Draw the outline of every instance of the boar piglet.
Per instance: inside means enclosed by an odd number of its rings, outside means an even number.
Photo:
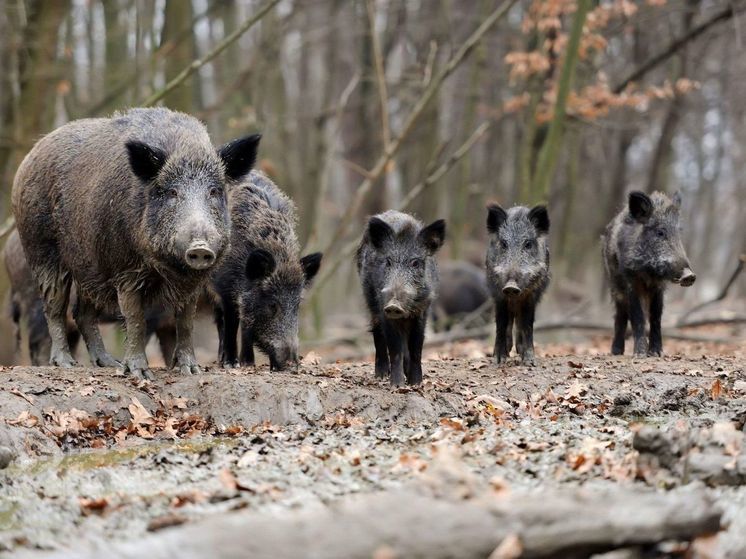
[[[662,355],[662,340],[661,325],[664,291],[668,281],[685,287],[693,284],[697,278],[692,270],[682,243],[679,223],[681,198],[678,192],[671,198],[657,191],[649,196],[642,192],[634,191],[629,194],[627,207],[618,214],[606,228],[602,241],[603,257],[610,284],[611,293],[616,309],[613,338],[611,352],[616,355],[624,354],[624,350],[627,322],[631,323],[634,340],[634,354],[640,356],[648,354],[658,356]],[[645,338],[645,315],[648,311],[650,324],[649,341]]]
[[[322,258],[321,252],[300,257],[300,249],[296,233],[297,218],[295,205],[270,179],[261,173],[254,171],[243,182],[232,187],[228,196],[232,224],[231,247],[224,260],[213,273],[211,283],[215,304],[215,316],[220,340],[219,361],[223,367],[254,365],[254,345],[269,357],[271,369],[280,370],[298,363],[299,311],[303,293],[319,270]],[[238,355],[237,334],[240,326],[241,334],[240,361]]]
[[[496,333],[494,356],[497,364],[507,360],[513,345],[513,331],[515,323],[516,349],[521,356],[523,364],[530,366],[534,364],[533,326],[537,306],[550,281],[548,238],[549,219],[545,206],[537,206],[531,209],[521,206],[511,208],[507,211],[496,205],[489,205],[487,223],[489,242],[486,258],[487,282],[495,303]]]
[[[258,136],[248,136],[215,150],[204,126],[192,117],[163,108],[132,109],[108,118],[84,119],[68,123],[38,141],[20,165],[13,184],[12,204],[22,245],[41,294],[52,344],[50,364],[66,367],[75,365],[66,337],[65,319],[72,283],[77,290],[76,324],[85,342],[92,362],[100,366],[119,365],[105,350],[97,322],[100,314],[123,315],[127,332],[123,371],[139,377],[151,375],[145,353],[146,309],[161,306],[175,313],[176,339],[172,365],[185,374],[199,372],[192,343],[192,329],[197,297],[229,243],[230,226],[225,188],[249,173],[255,159]]]
[[[391,384],[397,386],[404,384],[405,374],[408,384],[419,384],[422,380],[421,356],[429,307],[436,295],[438,272],[435,254],[443,244],[445,235],[445,220],[438,220],[426,226],[408,214],[390,210],[370,218],[357,253],[357,267],[361,279],[364,296],[370,313],[371,327],[376,351],[375,372],[377,378],[390,377]]]

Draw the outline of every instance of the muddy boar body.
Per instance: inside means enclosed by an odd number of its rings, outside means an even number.
[[[24,253],[18,233],[15,229],[10,233],[3,250],[3,258],[10,282],[10,290],[9,313],[14,324],[16,340],[16,352],[20,349],[22,325],[25,325],[30,362],[35,367],[49,362],[51,347],[51,339],[44,314],[43,302]],[[157,337],[164,360],[167,364],[172,357],[175,344],[175,326],[173,317],[162,308],[153,308],[146,311],[146,339],[154,333]],[[73,286],[70,296],[71,301],[66,321],[66,333],[69,347],[74,356],[80,338],[80,334],[73,318],[77,311],[77,297]],[[98,317],[100,323],[122,322],[122,316],[103,315]]]
[[[107,118],[78,120],[63,126],[41,139],[21,163],[15,178],[12,195],[13,210],[24,251],[42,296],[52,345],[50,364],[67,367],[75,364],[65,337],[65,315],[73,282],[78,296],[76,321],[93,363],[102,366],[119,365],[105,350],[96,321],[101,313],[116,315],[120,310],[126,323],[127,339],[123,370],[137,376],[150,376],[145,352],[146,308],[160,306],[174,312],[177,335],[173,364],[184,374],[198,371],[191,338],[196,298],[216,261],[220,258],[229,243],[229,224],[225,192],[226,185],[243,178],[253,164],[258,138],[253,136],[231,142],[216,152],[203,125],[192,117],[165,109],[133,109]]]
[[[438,284],[438,270],[435,254],[443,244],[445,233],[445,221],[438,220],[427,226],[407,214],[391,210],[370,218],[357,252],[357,265],[367,306],[370,314],[371,326],[376,351],[375,372],[377,378],[389,378],[392,385],[401,386],[405,380],[410,384],[422,383],[421,357],[428,311],[435,298]]]
[[[296,233],[297,217],[295,205],[271,180],[262,173],[254,171],[244,181],[230,188],[228,199],[232,224],[231,248],[213,274],[211,282],[216,301],[215,316],[219,334],[219,360],[223,366],[251,366],[255,363],[254,346],[269,357],[271,369],[281,370],[298,362],[298,349],[299,313],[303,292],[319,270],[322,255],[318,252],[300,258],[300,248]],[[237,334],[240,329],[241,335],[240,357],[238,353]]]
[[[678,193],[671,198],[660,192],[655,192],[651,195],[636,191],[629,194],[627,207],[617,215],[607,227],[602,239],[602,253],[615,307],[615,324],[611,352],[616,355],[624,354],[627,323],[631,323],[634,340],[634,354],[640,356],[648,354],[658,356],[662,354],[662,342],[661,323],[665,288],[670,281],[685,286],[693,285],[696,277],[691,268],[681,240],[679,220],[681,200]],[[649,339],[645,337],[646,312],[649,317],[650,328]]]
[[[495,304],[496,336],[494,355],[497,364],[507,360],[513,345],[513,331],[515,327],[516,348],[524,364],[533,365],[535,360],[533,337],[533,328],[537,306],[550,281],[550,263],[548,242],[549,218],[545,206],[537,206],[531,209],[519,206],[505,210],[495,204],[488,207],[487,227],[489,236],[489,244],[486,257],[486,270],[487,282]]]
[[[472,313],[485,306],[490,297],[490,293],[487,286],[484,270],[466,261],[450,261],[439,265],[439,283],[437,297],[433,303],[432,310],[433,325],[436,330],[448,330],[453,323],[466,315]]]

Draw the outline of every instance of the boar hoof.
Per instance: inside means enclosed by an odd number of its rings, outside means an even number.
[[[624,353],[624,347],[620,347],[612,346],[611,353],[613,355],[623,355]]]
[[[130,376],[137,379],[144,380],[154,380],[154,376],[148,367],[147,360],[143,355],[142,357],[126,358],[121,364],[120,371],[126,376]]]
[[[390,373],[389,368],[387,367],[379,366],[381,367],[377,366],[375,368],[375,378],[380,379],[384,379],[388,377]]]
[[[71,368],[77,366],[77,363],[70,353],[61,351],[59,352],[53,353],[50,359],[50,365],[59,367],[64,368]]]
[[[91,360],[93,365],[99,367],[120,367],[121,363],[117,360],[107,353],[105,353],[95,356],[91,356]]]
[[[650,349],[647,354],[648,356],[653,357],[661,357],[662,355],[662,350],[658,349]]]
[[[193,354],[184,352],[175,359],[174,368],[178,370],[180,374],[185,375],[200,374],[201,370]]]

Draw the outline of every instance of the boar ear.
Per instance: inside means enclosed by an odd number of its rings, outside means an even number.
[[[240,180],[250,172],[256,160],[258,147],[261,137],[260,133],[240,138],[232,141],[219,148],[218,153],[224,164],[227,178],[234,181]]]
[[[487,230],[492,233],[497,233],[499,229],[507,219],[507,212],[499,206],[495,204],[492,204],[487,207],[488,212],[487,219]]]
[[[634,191],[629,194],[628,202],[630,215],[635,219],[642,222],[646,221],[652,214],[653,210],[652,202],[648,195],[639,191]]]
[[[436,252],[442,245],[444,243],[446,227],[446,222],[442,219],[438,219],[420,231],[419,237],[431,254]]]
[[[673,206],[677,209],[680,209],[682,203],[682,199],[680,191],[677,190],[673,195],[672,198],[672,202]]]
[[[393,230],[388,223],[377,217],[371,217],[368,224],[368,235],[372,244],[376,249],[380,249],[387,240],[394,236]]]
[[[249,280],[261,280],[271,275],[275,268],[276,264],[275,260],[271,253],[263,249],[254,249],[249,255],[246,264],[246,275]]]
[[[540,235],[545,235],[548,233],[550,224],[547,208],[544,206],[539,205],[531,209],[528,215],[529,219],[532,223]]]
[[[161,150],[157,148],[149,146],[142,142],[133,140],[126,143],[126,148],[128,152],[129,162],[132,169],[136,176],[145,182],[150,182],[155,178],[165,163],[167,158],[166,154]]]
[[[300,261],[304,272],[306,283],[308,285],[316,275],[320,268],[323,253],[317,252],[302,257]]]

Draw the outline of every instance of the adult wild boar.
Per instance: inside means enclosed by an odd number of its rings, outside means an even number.
[[[224,366],[231,367],[239,365],[237,334],[240,325],[241,335],[240,365],[254,365],[254,345],[269,357],[271,369],[281,370],[298,362],[299,311],[303,292],[319,270],[322,256],[319,252],[300,257],[300,249],[295,230],[297,219],[295,204],[263,173],[254,171],[242,182],[231,188],[228,197],[232,226],[230,250],[212,275],[211,287],[216,298],[215,313],[220,343],[219,361]]]
[[[495,303],[496,333],[494,356],[497,364],[507,360],[512,348],[514,323],[516,332],[516,348],[525,365],[534,365],[533,328],[536,308],[550,281],[548,238],[549,218],[546,206],[537,206],[531,209],[519,205],[506,211],[498,205],[489,205],[487,223],[489,242],[486,258],[486,269],[487,281]]]
[[[634,191],[629,194],[627,207],[618,214],[607,227],[602,238],[602,249],[605,266],[610,283],[611,292],[616,308],[612,354],[619,355],[624,353],[627,322],[631,323],[634,340],[634,354],[640,356],[648,354],[658,356],[662,355],[662,342],[661,323],[665,288],[668,282],[677,283],[685,287],[693,284],[697,278],[690,266],[681,238],[679,221],[681,201],[679,192],[671,198],[657,191],[649,196],[642,192]],[[649,344],[645,337],[645,315],[648,311],[650,325]]]
[[[409,385],[422,383],[421,356],[429,307],[435,297],[438,283],[438,271],[435,254],[443,244],[445,235],[445,220],[438,220],[426,226],[408,214],[390,210],[370,218],[357,253],[357,266],[370,315],[372,332],[376,351],[375,372],[377,378],[389,377],[392,385],[399,386],[404,383],[405,375]]]
[[[105,118],[80,120],[66,124],[38,141],[19,167],[13,186],[12,205],[23,247],[43,298],[45,314],[52,340],[50,364],[66,367],[75,365],[65,334],[65,318],[71,285],[75,283],[79,301],[75,319],[93,363],[103,367],[119,364],[105,351],[96,320],[101,312],[116,314],[117,306],[125,320],[127,338],[123,371],[138,376],[150,376],[145,350],[145,309],[161,304],[174,310],[177,336],[173,365],[185,374],[199,372],[192,345],[192,325],[198,293],[228,245],[230,228],[225,191],[229,184],[240,180],[252,169],[259,136],[248,136],[215,150],[204,126],[192,117],[163,108],[134,109]]]

